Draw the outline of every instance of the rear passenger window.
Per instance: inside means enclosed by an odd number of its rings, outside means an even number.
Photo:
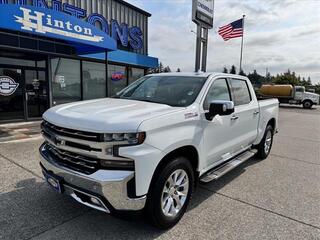
[[[208,92],[203,105],[204,110],[208,110],[209,109],[209,105],[212,101],[217,100],[224,100],[229,101],[231,100],[230,97],[229,91],[226,79],[216,79],[212,84]]]
[[[233,99],[235,106],[251,103],[251,97],[248,86],[245,80],[231,79],[230,81],[233,94]]]

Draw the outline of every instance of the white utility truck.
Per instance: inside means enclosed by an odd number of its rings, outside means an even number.
[[[262,98],[266,98],[270,97],[274,98],[278,98],[279,102],[282,103],[286,103],[290,104],[301,105],[302,104],[304,108],[306,108],[311,109],[313,105],[317,105],[320,104],[319,99],[319,94],[314,93],[310,92],[307,92],[303,86],[293,86],[289,84],[281,85],[276,85],[272,84],[274,85],[262,85],[262,86],[259,92]]]
[[[185,212],[194,188],[198,182],[208,182],[217,179],[237,166],[255,155],[264,160],[268,155],[272,146],[273,136],[278,127],[278,99],[271,99],[258,101],[253,88],[248,78],[236,75],[215,73],[168,73],[147,75],[133,83],[113,97],[109,98],[78,102],[56,106],[50,109],[43,115],[42,132],[45,141],[40,148],[42,170],[49,185],[59,192],[69,195],[77,201],[89,207],[109,213],[117,213],[143,210],[155,226],[165,229],[177,223]]]

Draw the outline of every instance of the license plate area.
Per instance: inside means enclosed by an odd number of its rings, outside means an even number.
[[[63,187],[62,183],[63,179],[61,177],[54,175],[56,174],[50,173],[48,172],[43,170],[43,174],[45,178],[48,185],[53,189],[59,193],[63,193]]]

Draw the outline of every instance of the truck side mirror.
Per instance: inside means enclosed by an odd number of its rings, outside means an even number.
[[[211,120],[210,121],[217,115],[223,116],[232,114],[234,111],[234,103],[231,101],[224,101],[220,100],[218,101],[214,101],[210,103],[209,107],[209,111],[206,115],[207,120]]]

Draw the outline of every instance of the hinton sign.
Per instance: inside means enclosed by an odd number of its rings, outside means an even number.
[[[44,8],[24,5],[22,6],[14,4],[5,4],[0,7],[0,17],[6,21],[0,21],[0,28],[3,28],[11,30],[22,31],[35,34],[53,38],[60,39],[75,43],[79,50],[79,52],[92,51],[95,49],[117,50],[116,41],[107,34],[94,26],[75,17],[64,14],[64,13]]]
[[[136,26],[130,27],[125,23],[120,24],[114,19],[109,23],[105,18],[105,17],[97,13],[93,13],[88,16],[86,10],[74,6],[66,3],[63,3],[59,0],[51,0],[51,5],[50,8],[46,0],[33,0],[33,7],[48,9],[52,10],[66,13],[76,18],[82,19],[86,19],[89,24],[96,26],[97,22],[101,26],[101,30],[112,37],[114,40],[119,42],[122,46],[126,47],[130,46],[133,50],[138,50],[143,48],[143,34],[140,28]],[[65,17],[64,28],[70,31],[74,30],[80,30],[78,27],[75,29],[75,26],[67,25],[68,23],[67,17]],[[16,0],[17,5],[23,5],[24,8],[29,8],[26,4],[28,0]],[[7,4],[8,0],[0,0],[0,4],[11,5],[13,4]],[[82,29],[84,33],[88,33],[89,29]],[[68,29],[73,28],[72,30]],[[0,7],[3,8],[3,6]],[[3,17],[3,15],[0,16]],[[53,22],[54,25],[54,19]]]

